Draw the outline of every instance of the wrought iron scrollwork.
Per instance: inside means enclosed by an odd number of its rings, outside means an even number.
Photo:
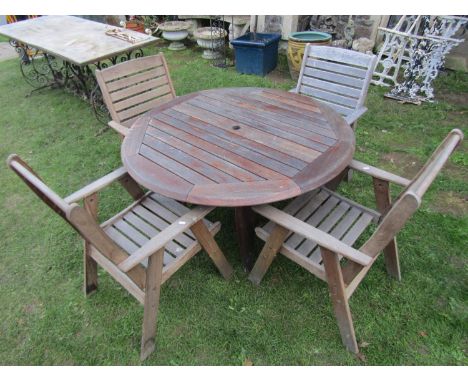
[[[105,124],[109,121],[110,117],[109,113],[103,101],[102,95],[94,74],[95,69],[104,69],[116,64],[145,56],[141,48],[126,52],[120,55],[111,57],[105,60],[91,64],[85,65],[77,65],[70,62],[56,59],[53,55],[48,54],[37,49],[11,39],[10,43],[18,53],[20,58],[20,70],[26,82],[37,90],[46,87],[59,88],[63,88],[79,96],[90,103],[97,119],[101,122]]]

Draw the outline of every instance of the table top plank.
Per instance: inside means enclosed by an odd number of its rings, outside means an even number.
[[[307,165],[307,162],[271,148],[267,151],[265,145],[258,142],[243,138],[231,132],[206,123],[202,121],[173,110],[166,110],[159,114],[154,116],[153,118],[167,123],[190,134],[195,135],[205,140],[235,153],[241,152],[243,156],[266,167],[270,168],[285,175],[291,175],[290,172],[296,173]],[[207,128],[211,134],[206,134]]]
[[[122,147],[122,159],[131,176],[142,185],[159,194],[185,202],[206,205],[235,207],[262,204],[290,198],[320,187],[338,175],[352,160],[355,142],[352,130],[340,115],[324,104],[309,98],[274,89],[248,88],[201,90],[156,107],[135,122],[124,140]]]
[[[319,114],[315,113],[314,117],[307,116],[307,120],[305,119],[305,115],[296,112],[292,112],[286,109],[281,109],[258,101],[253,104],[244,101],[241,96],[234,94],[227,94],[223,99],[223,101],[238,107],[241,109],[249,109],[259,114],[264,118],[268,119],[269,123],[276,123],[280,126],[295,126],[309,131],[311,130],[328,137],[335,138],[334,133],[327,128],[327,120],[319,119]],[[251,102],[255,99],[255,95],[252,95]]]
[[[187,103],[177,105],[172,108],[175,110],[193,116],[211,125],[220,127],[242,137],[264,144],[266,147],[270,147],[294,157],[298,158],[302,158],[308,161],[313,160],[319,156],[320,152],[306,147],[302,145],[277,136],[273,134],[264,132],[242,123],[234,119],[225,117],[216,113],[200,107],[191,105],[189,100]],[[236,125],[239,129],[235,130]]]
[[[219,178],[220,182],[213,178],[217,183],[235,181],[250,181],[261,180],[262,178],[246,170],[208,152],[190,144],[159,129],[153,127],[147,130],[148,135],[155,134],[159,143],[164,143],[173,150],[178,150],[177,157],[183,161],[190,159],[200,164],[196,169],[202,173],[206,172],[206,176]]]
[[[205,97],[198,97],[190,100],[191,105],[202,107],[204,105],[211,105],[216,112],[221,113],[227,117],[234,119],[244,124],[259,130],[299,143],[314,150],[322,152],[326,150],[337,140],[318,135],[311,135],[310,132],[304,130],[299,127],[291,125],[278,127],[276,121],[270,121],[259,113],[254,113],[249,111],[245,111],[241,114],[236,114],[231,112],[231,107],[223,101]]]
[[[215,155],[225,160],[225,161],[238,166],[244,169],[248,169],[249,172],[258,176],[264,179],[279,179],[286,178],[286,176],[249,160],[237,154],[224,149],[224,148],[217,146],[201,138],[196,137],[192,135],[177,129],[169,125],[159,121],[157,122],[152,120],[148,125],[147,130],[151,130],[153,126],[162,128],[166,132],[185,140],[193,146],[197,147]]]
[[[154,43],[157,38],[133,31],[124,29],[125,33],[140,40],[134,44],[105,34],[106,30],[116,27],[73,16],[49,15],[0,26],[0,34],[33,47],[80,66],[98,62],[111,57]]]

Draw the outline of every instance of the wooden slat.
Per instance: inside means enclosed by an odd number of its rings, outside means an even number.
[[[330,233],[333,237],[341,240],[344,235],[354,223],[361,214],[360,210],[356,208],[351,208],[337,225],[333,229]],[[320,248],[317,246],[309,256],[310,260],[319,264],[322,261],[321,256]],[[348,245],[353,245],[355,242],[349,242]]]
[[[278,251],[286,257],[295,262],[319,278],[324,281],[326,281],[326,279],[323,266],[319,264],[313,262],[308,258],[299,253],[284,243]],[[258,227],[256,230],[257,236],[264,241],[268,240],[270,233],[266,232],[263,228]]]
[[[314,101],[309,98],[299,97],[300,98],[294,97],[294,93],[288,92],[288,97],[283,96],[271,91],[271,89],[264,89],[260,94],[260,96],[266,98],[278,101],[282,104],[288,105],[292,106],[298,110],[303,111],[307,111],[313,113],[321,118],[326,119],[323,115],[322,111],[318,105],[316,105]]]
[[[330,47],[312,46],[307,53],[308,58],[333,61],[349,65],[358,66],[367,68],[372,60],[374,56],[360,53],[352,50],[342,49],[331,49]]]
[[[165,75],[160,77],[143,82],[141,82],[127,88],[110,93],[111,100],[117,106],[119,106],[119,110],[123,109],[122,105],[124,104],[126,98],[132,97],[132,98],[149,90],[153,90],[157,92],[155,96],[157,96],[165,94],[170,93],[170,89],[167,83],[167,78]]]
[[[202,109],[186,104],[180,105],[180,104],[173,107],[173,109],[197,118],[203,121],[230,131],[234,132],[234,134],[253,140],[297,158],[302,158],[309,161],[321,156],[319,152],[296,143],[276,136],[272,134],[265,133],[236,121],[211,112],[206,109]],[[234,126],[240,126],[240,129],[236,130],[231,129]]]
[[[310,148],[321,152],[325,151],[337,141],[335,139],[319,134],[325,130],[320,127],[316,128],[317,132],[313,131],[313,127],[307,130],[293,124],[287,125],[274,119],[266,118],[264,113],[261,114],[248,111],[236,112],[230,111],[233,109],[225,104],[225,100],[221,101],[211,99],[207,97],[198,98],[193,100],[192,99],[191,104],[203,108],[206,104],[214,106],[216,112],[229,118],[234,118],[238,121],[253,128],[266,132],[303,145]]]
[[[316,68],[328,71],[351,76],[362,79],[366,79],[367,70],[362,69],[358,68],[344,66],[336,63],[324,61],[313,60],[309,58],[305,62],[306,67]]]
[[[290,129],[294,131],[310,131],[334,139],[335,137],[333,130],[328,128],[328,122],[316,117],[310,117],[306,118],[301,114],[288,111],[283,109],[282,111],[257,101],[248,103],[243,100],[241,95],[234,95],[228,94],[223,99],[221,103],[218,99],[217,107],[212,110],[215,111],[219,109],[218,114],[224,115],[224,112],[231,110],[229,114],[231,117],[236,119],[245,115],[257,122],[265,121],[267,124],[286,131]],[[256,127],[256,124],[249,122],[246,124]],[[197,102],[194,98],[190,103]],[[197,106],[204,107],[198,103]]]
[[[338,113],[345,117],[349,115],[354,112],[355,109],[354,108],[350,108],[334,103],[332,103],[322,99],[316,99],[320,102],[330,107]]]
[[[153,191],[171,196],[179,200],[184,200],[193,186],[191,183],[150,160],[142,156],[131,156],[127,157],[123,156],[123,160],[124,164],[129,171],[132,172],[132,177],[140,184]],[[144,176],[144,177],[139,176],[135,169],[146,171],[150,169],[152,173],[156,173],[158,174],[157,178]]]
[[[148,209],[141,206],[136,206],[133,210],[133,212],[153,226],[159,231],[161,231],[167,227],[171,223],[169,223]],[[183,233],[175,238],[174,240],[182,245],[186,247],[190,246],[193,242],[194,238],[189,236],[187,233]]]
[[[356,99],[360,97],[361,93],[361,89],[358,89],[331,82],[325,81],[324,80],[306,76],[303,76],[302,81],[301,79],[302,84],[329,92],[331,92],[346,96],[352,98]]]
[[[258,175],[259,177],[273,179],[284,179],[285,176],[260,165],[245,158],[237,154],[220,147],[202,139],[203,138],[194,137],[187,133],[162,122],[158,121],[153,121],[154,127],[166,131],[172,135],[188,141],[192,145],[224,159],[241,168],[247,168],[249,172]],[[151,127],[146,131],[151,132]]]
[[[306,221],[313,225],[314,221],[316,224],[320,221],[315,222],[316,219],[322,217],[322,214],[316,216],[314,220],[311,221],[309,220],[315,216],[316,211],[322,209],[322,213],[329,211],[337,204],[337,198],[330,199],[330,195],[324,191],[322,189],[309,203],[296,213],[294,217],[302,221]],[[286,241],[290,247],[295,249],[305,238],[296,233],[292,233],[290,237]]]
[[[141,72],[136,73],[129,73],[128,76],[111,82],[107,82],[106,86],[109,92],[113,92],[133,85],[140,82],[146,81],[150,79],[159,77],[166,73],[163,66]]]
[[[120,120],[125,121],[130,118],[132,118],[145,112],[157,106],[169,101],[173,98],[172,94],[168,93],[156,99],[148,101],[136,106],[117,113]]]
[[[252,207],[254,211],[268,219],[269,219],[286,228],[303,236],[308,239],[315,241],[321,246],[327,247],[331,251],[342,254],[342,255],[356,263],[361,265],[366,266],[372,262],[373,258],[370,256],[347,245],[330,235],[321,231],[314,227],[291,216],[269,205],[263,205]]]
[[[124,220],[132,225],[142,232],[147,236],[147,240],[145,242],[149,239],[157,235],[161,231],[156,229],[151,225],[149,224],[138,215],[132,212],[125,215]],[[185,249],[185,247],[173,241],[169,241],[166,246],[166,250],[173,256],[176,257],[181,255]],[[167,262],[165,260],[165,265]]]
[[[337,104],[350,107],[351,108],[355,108],[357,104],[357,100],[347,97],[326,91],[316,88],[312,87],[307,84],[301,84],[300,89],[300,93],[301,93],[317,98],[322,99],[329,102],[333,104]]]
[[[125,260],[119,264],[119,269],[120,269],[126,272],[138,265],[142,261],[147,258],[152,254],[164,247],[167,242],[174,239],[177,236],[188,229],[194,224],[204,218],[207,214],[213,210],[213,208],[198,206],[194,208],[187,214],[174,221],[160,234],[150,240],[137,251],[135,252]]]
[[[140,148],[139,154],[151,160],[159,165],[176,174],[182,178],[193,184],[202,183],[214,183],[214,181],[203,175],[193,170],[188,164],[184,165],[157,151],[147,145],[143,144]]]
[[[332,228],[346,213],[350,207],[347,203],[340,202],[326,218],[319,224],[314,226],[319,229],[323,231],[328,233]],[[297,249],[297,251],[307,256],[313,251],[317,244],[310,240],[305,240]]]
[[[369,214],[363,213],[351,228],[345,235],[342,239],[343,242],[350,245],[355,242],[368,226],[372,220],[373,217]]]
[[[239,137],[230,132],[204,123],[204,122],[191,118],[184,114],[174,111],[167,111],[154,118],[185,132],[195,136],[226,150],[236,153],[254,162],[271,169],[284,175],[292,176],[292,174],[296,174],[298,169],[304,168],[305,162],[273,149],[269,150],[263,145],[253,141]],[[206,128],[210,128],[210,134],[206,134]],[[190,124],[185,122],[190,120]]]
[[[114,242],[124,250],[128,254],[130,254],[134,252],[139,248],[135,243],[131,241],[120,233],[120,232],[110,225],[109,227],[105,228],[105,231]]]
[[[129,74],[141,71],[147,69],[154,68],[162,65],[162,58],[158,55],[154,55],[131,60],[120,64],[112,66],[108,68],[101,70],[102,76],[105,81],[106,82],[129,75]]]
[[[138,247],[140,247],[146,243],[144,242],[147,242],[149,238],[140,232],[123,219],[119,219],[118,221],[114,222],[113,227],[117,229],[129,239],[135,243]]]
[[[312,77],[320,79],[350,86],[360,89],[364,86],[364,80],[357,78],[341,74],[329,72],[318,68],[314,68],[306,67],[304,70],[304,76]]]
[[[167,150],[171,150],[174,155],[183,162],[190,163],[190,167],[218,183],[224,182],[228,183],[236,180],[251,181],[263,179],[248,171],[195,146],[189,144],[184,141],[165,132],[161,129],[155,127],[154,129],[148,129],[147,133],[150,134],[145,138],[144,142],[153,148],[160,147],[162,150],[165,144]]]
[[[283,210],[285,212],[294,216],[295,216],[297,212],[303,208],[311,199],[315,197],[320,190],[318,189],[301,195],[293,199]],[[270,221],[261,228],[270,234],[273,227],[274,223]]]

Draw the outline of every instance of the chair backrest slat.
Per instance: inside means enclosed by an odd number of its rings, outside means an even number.
[[[453,129],[447,136],[434,152],[426,163],[405,189],[401,193],[397,199],[393,202],[391,207],[385,215],[377,228],[367,242],[361,248],[362,252],[375,257],[381,251],[400,230],[419,207],[423,196],[455,149],[463,139],[463,135],[462,131],[458,129]]]
[[[339,48],[322,46],[316,46],[308,44],[305,49],[303,62],[299,78],[296,89],[297,93],[307,95],[326,103],[343,116],[349,115],[364,104],[370,82],[376,63],[376,56]]]
[[[160,54],[152,56],[139,58],[130,60],[105,69],[96,70],[96,77],[102,92],[104,101],[110,113],[113,120],[129,128],[136,118],[155,107],[176,97],[172,83],[164,56],[161,52]]]

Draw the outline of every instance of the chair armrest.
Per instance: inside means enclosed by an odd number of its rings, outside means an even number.
[[[198,206],[178,219],[159,233],[131,255],[125,260],[118,264],[119,269],[125,272],[127,272],[147,258],[165,246],[168,242],[172,240],[177,236],[186,231],[193,225],[204,218],[208,214],[216,207]]]
[[[356,160],[352,160],[349,166],[350,168],[366,174],[376,178],[390,182],[401,186],[406,187],[411,183],[411,180],[402,177],[384,170],[377,168]]]
[[[346,122],[351,125],[353,123],[368,110],[366,107],[361,107],[357,109],[352,113],[346,117],[345,118]]]
[[[124,136],[125,136],[128,134],[129,128],[114,121],[109,121],[108,124],[108,126],[115,130],[120,134]]]
[[[77,202],[94,193],[95,193],[108,186],[112,183],[122,178],[127,175],[127,171],[124,167],[120,167],[112,172],[97,180],[91,183],[79,190],[66,197],[64,200],[69,204]]]
[[[361,265],[366,266],[372,263],[373,258],[351,247],[332,236],[286,213],[269,205],[258,206],[252,207],[253,210],[263,216],[279,225],[284,227],[289,230],[299,234],[317,243],[319,246],[324,247],[345,257]]]

